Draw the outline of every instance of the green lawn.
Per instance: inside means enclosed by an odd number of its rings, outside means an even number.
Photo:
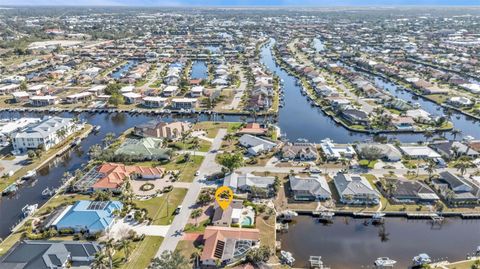
[[[121,269],[131,269],[148,268],[151,261],[155,256],[163,240],[163,237],[147,236],[144,240],[140,242],[135,244],[135,249],[132,253],[130,257],[129,262],[120,266]]]
[[[194,129],[199,130],[203,130],[207,132],[206,136],[210,138],[214,138],[218,132],[219,129],[223,129],[223,128],[227,129],[228,134],[229,133],[233,133],[237,130],[242,126],[242,123],[226,122],[217,122],[206,121],[202,122],[199,122],[194,125]]]
[[[135,203],[138,207],[147,209],[149,218],[152,218],[153,222],[152,225],[170,225],[174,217],[173,213],[177,206],[181,204],[186,194],[187,189],[175,188],[170,192],[162,195],[162,196],[143,201],[135,201]]]
[[[188,162],[184,162],[184,158],[182,154],[174,157],[171,161],[166,164],[161,164],[163,163],[157,161],[141,162],[135,163],[132,165],[147,166],[155,167],[159,166],[165,168],[167,171],[172,170],[176,170],[180,171],[179,181],[184,182],[192,182],[194,177],[195,172],[198,170],[204,158],[203,156],[190,156],[191,160]]]

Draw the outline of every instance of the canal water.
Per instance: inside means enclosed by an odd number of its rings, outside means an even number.
[[[207,79],[208,77],[208,67],[205,61],[197,61],[193,62],[191,70],[191,76],[190,74],[191,79]]]
[[[447,259],[451,261],[465,259],[467,254],[472,254],[480,244],[480,221],[474,220],[447,219],[442,226],[433,226],[428,220],[409,220],[402,218],[387,218],[384,226],[364,225],[364,220],[345,217],[335,217],[333,224],[327,225],[320,223],[310,216],[298,216],[290,226],[287,233],[278,233],[277,240],[281,241],[282,249],[291,252],[296,260],[294,267],[306,267],[310,256],[321,256],[325,265],[334,268],[373,268],[373,262],[379,257],[388,257],[397,261],[395,268],[407,268],[411,263],[413,257],[421,253],[427,253],[435,261]]]
[[[116,71],[111,74],[111,77],[115,79],[120,79],[124,77],[130,70],[131,69],[136,65],[137,61],[133,60],[128,60],[127,63],[118,68]]]

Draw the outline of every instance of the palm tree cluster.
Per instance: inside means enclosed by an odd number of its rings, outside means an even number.
[[[96,253],[95,257],[91,265],[91,269],[109,269],[118,268],[122,261],[117,259],[114,259],[114,255],[116,250],[122,250],[124,255],[123,263],[128,262],[133,247],[132,240],[128,238],[123,238],[117,241],[111,238],[106,241],[102,243],[103,247],[100,251]]]

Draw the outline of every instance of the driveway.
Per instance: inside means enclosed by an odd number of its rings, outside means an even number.
[[[200,180],[206,175],[221,171],[221,166],[215,162],[215,159],[217,152],[220,148],[223,138],[227,134],[227,129],[220,129],[217,134],[212,143],[210,150],[206,155],[199,169],[199,176],[195,177],[182,203],[182,208],[179,213],[174,219],[156,255],[157,258],[165,251],[174,251],[178,243],[184,235],[183,230],[189,219],[191,212],[195,205],[203,184]]]

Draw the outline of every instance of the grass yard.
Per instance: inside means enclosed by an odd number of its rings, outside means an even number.
[[[135,163],[132,165],[146,166],[155,167],[159,166],[166,169],[167,171],[172,170],[176,170],[181,172],[178,180],[181,182],[192,182],[194,177],[195,172],[198,170],[205,156],[195,156],[191,155],[191,160],[188,162],[184,162],[184,158],[182,154],[174,157],[171,161],[166,164],[161,164],[163,163],[157,161],[141,162]]]
[[[218,130],[223,128],[227,129],[228,134],[229,133],[233,133],[237,130],[242,126],[242,123],[224,122],[216,122],[207,121],[203,122],[200,122],[195,124],[193,128],[193,129],[198,130],[202,130],[206,131],[207,135],[206,136],[210,138],[215,138],[215,137],[218,132]]]
[[[185,257],[189,262],[192,266],[193,265],[193,261],[191,258],[192,253],[193,253],[198,250],[197,249],[195,246],[195,241],[184,240],[180,240],[178,244],[176,250],[179,251],[181,255]]]
[[[175,188],[170,192],[162,195],[162,196],[143,201],[135,201],[135,203],[138,207],[147,209],[148,213],[148,217],[153,220],[153,225],[169,225],[172,221],[174,217],[173,213],[177,206],[181,204],[186,194],[187,189],[179,188]]]
[[[135,248],[132,253],[128,262],[120,266],[121,269],[129,269],[148,268],[151,261],[155,256],[163,240],[163,237],[147,236],[144,240],[135,244]],[[119,256],[123,256],[123,254],[119,252]]]

